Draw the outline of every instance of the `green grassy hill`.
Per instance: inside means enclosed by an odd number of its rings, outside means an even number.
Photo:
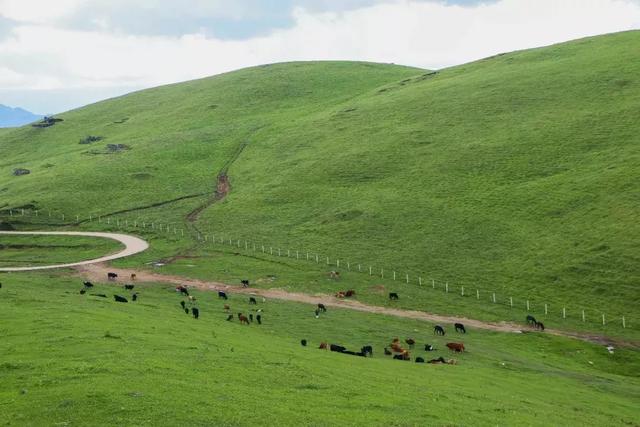
[[[183,299],[170,286],[136,284],[139,300],[128,304],[114,303],[111,294],[130,295],[118,284],[99,284],[82,296],[80,279],[48,274],[5,275],[0,293],[0,406],[0,425],[266,425],[513,425],[632,425],[637,422],[640,384],[637,352],[619,348],[611,355],[601,346],[539,333],[521,334],[494,333],[472,330],[463,338],[468,352],[457,356],[443,350],[445,343],[461,336],[433,337],[431,324],[333,308],[316,320],[310,306],[270,300],[258,303],[264,320],[262,325],[227,322],[222,303],[214,293],[193,291],[202,314],[197,321],[183,313],[178,303]],[[391,360],[381,350],[394,337],[413,337],[418,343],[411,356],[456,358],[458,365],[433,365]],[[374,357],[365,359],[316,349],[322,340],[357,350],[364,344],[374,345]],[[246,297],[231,295],[232,312],[251,313]],[[425,343],[434,344],[438,351],[427,353],[422,350]],[[308,347],[299,345],[302,338],[308,339]],[[108,294],[107,300],[91,293]]]
[[[640,167],[638,104],[640,97],[640,32],[628,32],[581,40],[539,49],[505,54],[433,73],[401,66],[346,62],[293,63],[262,66],[195,81],[152,89],[109,100],[60,115],[64,121],[45,129],[27,127],[0,133],[0,210],[22,206],[65,213],[67,218],[129,211],[125,217],[184,224],[188,214],[211,201],[218,173],[228,173],[231,189],[225,200],[202,209],[196,223],[198,229],[283,247],[312,248],[335,259],[345,259],[470,287],[477,285],[507,295],[557,303],[633,316],[637,314],[640,246],[638,171]],[[169,256],[177,252],[204,255],[192,243],[160,244],[153,256]],[[29,176],[12,177],[12,170],[21,167],[32,170]],[[89,135],[105,138],[90,144],[78,144]],[[208,265],[210,257],[196,261]]]

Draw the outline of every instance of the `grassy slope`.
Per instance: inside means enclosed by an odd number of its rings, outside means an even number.
[[[32,236],[0,235],[0,267],[16,267],[36,265],[41,265],[79,261],[96,258],[120,251],[125,247],[119,242],[113,240],[87,237],[45,236]]]
[[[227,200],[204,211],[199,227],[280,245],[320,249],[336,257],[402,271],[407,270],[472,288],[476,283],[505,295],[526,296],[542,301],[628,314],[639,303],[636,283],[639,277],[637,204],[640,200],[634,172],[639,166],[637,112],[638,85],[640,32],[629,32],[583,40],[536,50],[512,53],[442,71],[435,76],[425,76],[423,71],[393,66],[352,63],[296,63],[253,68],[216,77],[137,93],[64,114],[65,122],[45,130],[23,128],[0,138],[0,190],[4,190],[1,207],[33,203],[42,208],[63,209],[68,215],[115,211],[189,195],[210,194],[217,174],[244,143],[248,145],[229,169],[233,189]],[[86,134],[106,136],[104,143],[125,143],[133,149],[117,155],[82,154],[90,148],[76,144]],[[178,222],[206,195],[135,214]],[[8,177],[12,167],[31,167],[35,172],[26,177]],[[112,123],[128,116],[126,123]]]
[[[243,326],[225,321],[221,303],[213,293],[195,292],[202,315],[197,322],[180,311],[179,297],[170,287],[136,285],[141,300],[126,305],[77,293],[80,280],[45,274],[33,275],[3,275],[0,293],[0,375],[0,425],[106,425],[248,425],[252,424],[303,425],[367,424],[372,425],[606,425],[633,424],[640,415],[636,404],[640,388],[638,359],[631,350],[619,350],[610,356],[602,347],[540,334],[511,335],[470,330],[464,338],[469,353],[457,356],[459,366],[436,366],[386,360],[380,349],[393,337],[414,337],[421,345],[427,341],[442,349],[445,342],[462,337],[434,338],[430,324],[334,309],[315,320],[310,306],[272,301],[262,302],[264,325]],[[354,348],[371,343],[376,354],[372,360],[328,353],[314,349],[322,339]],[[249,311],[245,299],[231,295],[232,311]],[[96,285],[95,292],[127,294],[106,285]],[[427,354],[416,349],[413,355],[452,357],[442,350]],[[310,346],[303,349],[298,340],[308,338]]]

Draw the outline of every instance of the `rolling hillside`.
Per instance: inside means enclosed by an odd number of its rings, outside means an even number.
[[[640,250],[639,202],[640,138],[639,110],[640,88],[640,32],[628,32],[581,40],[534,50],[510,53],[436,72],[392,65],[345,62],[291,63],[257,67],[200,80],[152,89],[109,100],[60,115],[63,121],[46,128],[26,127],[0,133],[0,209],[23,207],[64,212],[68,218],[128,211],[129,218],[150,218],[183,224],[191,212],[196,227],[242,238],[330,251],[333,255],[461,284],[490,284],[495,290],[619,311],[639,304]],[[218,174],[229,174],[230,191],[223,200],[210,205]],[[17,167],[32,171],[28,176],[11,175]],[[177,251],[165,246],[163,256]]]

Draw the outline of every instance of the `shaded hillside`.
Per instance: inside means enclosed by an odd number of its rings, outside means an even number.
[[[140,92],[63,114],[64,121],[46,129],[25,128],[0,135],[0,187],[4,206],[34,205],[74,213],[103,213],[142,207],[193,195],[202,203],[215,191],[217,173],[228,169],[231,191],[224,200],[199,212],[198,228],[259,240],[330,250],[338,257],[367,261],[465,284],[489,283],[498,291],[506,290],[607,306],[638,303],[637,283],[640,278],[638,209],[640,194],[638,183],[640,131],[638,121],[640,32],[628,32],[582,40],[540,49],[506,54],[434,73],[399,66],[344,62],[276,64]],[[177,203],[167,219],[180,222],[194,207]],[[10,172],[21,166],[33,171],[29,176],[13,177]],[[79,144],[88,134],[105,138],[97,143]],[[152,210],[136,211],[136,215],[154,215]]]

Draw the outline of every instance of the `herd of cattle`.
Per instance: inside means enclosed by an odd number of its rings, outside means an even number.
[[[390,344],[384,348],[384,356],[391,356],[396,360],[411,361],[410,351],[414,349],[416,342],[413,338],[406,338],[405,342],[408,348],[403,347],[399,339],[395,337]],[[188,287],[179,284],[175,289],[176,293],[187,298],[180,301],[180,307],[187,314],[191,314],[194,319],[199,319],[200,311],[195,297],[189,294]],[[321,342],[318,348],[344,354],[365,357],[373,357],[373,346],[365,345],[357,352],[340,345]],[[227,316],[226,321],[232,321],[237,317],[239,323],[249,325],[255,321],[258,325],[262,325],[262,309],[256,309],[256,316],[252,313],[246,315],[241,312],[234,316],[229,305],[225,303],[224,308]],[[416,363],[448,364],[457,364],[456,360],[452,359],[447,360],[442,357],[431,359],[425,362],[424,358],[419,356],[414,358]],[[466,350],[463,342],[450,342],[445,345],[452,352],[461,353]],[[544,331],[544,324],[529,314],[526,319],[527,323],[539,330]],[[347,298],[356,296],[355,290],[340,291],[335,294],[336,298]],[[327,312],[326,306],[318,302],[315,312],[316,319],[323,313]],[[434,335],[445,336],[446,332],[444,326],[436,325],[433,331]],[[455,333],[466,334],[466,327],[461,323],[454,323]],[[85,281],[80,293],[84,294],[94,286],[91,282]],[[114,300],[118,302],[127,303],[128,299],[121,295],[113,294]],[[108,281],[115,281],[118,277],[117,273],[108,272],[107,277]],[[223,291],[218,291],[218,298],[227,301],[229,296]],[[424,344],[424,350],[428,352],[436,350],[432,344]],[[249,305],[257,305],[257,300],[253,295],[248,298]],[[399,295],[392,291],[389,295],[390,300],[399,300]],[[133,292],[134,284],[124,284],[124,290]],[[131,294],[131,301],[137,301],[139,293],[135,292]],[[240,282],[244,288],[249,287],[249,281],[245,279]],[[130,274],[131,281],[136,281],[136,274]],[[106,294],[89,294],[91,295],[106,298]],[[301,339],[302,346],[307,346],[307,339]],[[339,277],[337,272],[332,272],[332,277]]]

